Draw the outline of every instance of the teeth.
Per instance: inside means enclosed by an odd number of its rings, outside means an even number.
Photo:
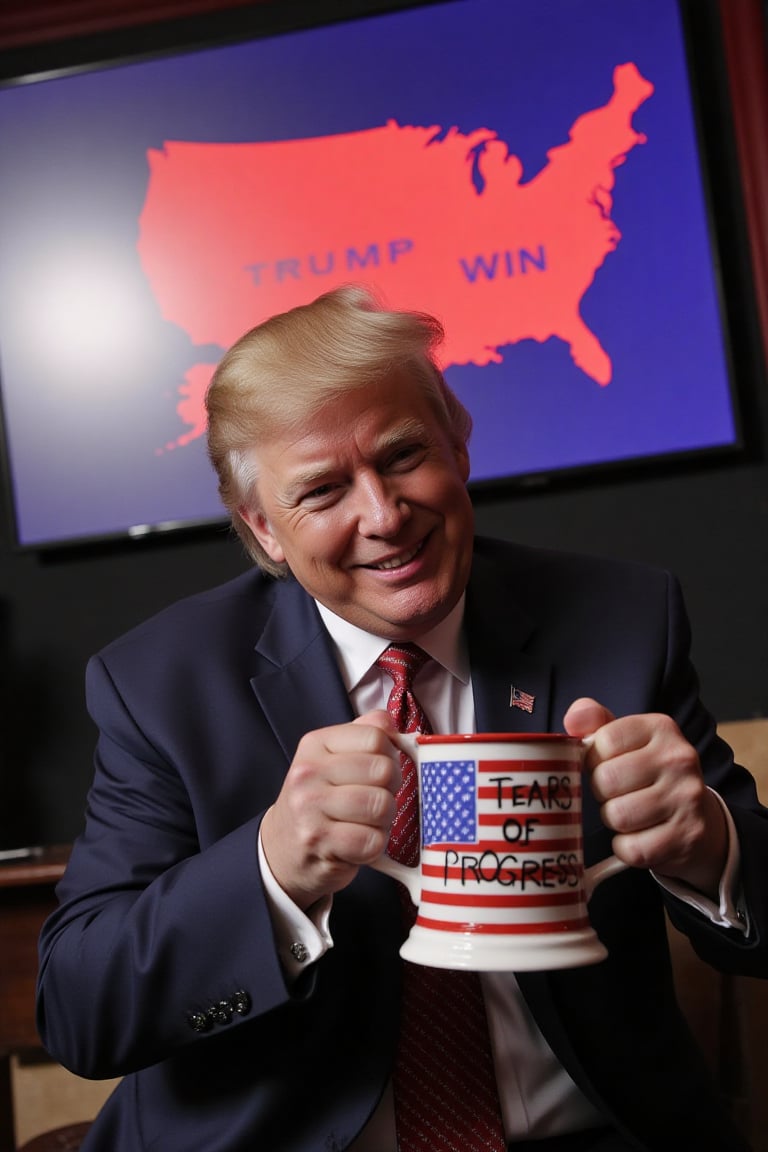
[[[410,562],[415,556],[419,550],[417,547],[407,554],[405,556],[386,561],[376,566],[379,570],[388,570],[398,568]]]

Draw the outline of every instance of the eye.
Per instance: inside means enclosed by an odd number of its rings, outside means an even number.
[[[418,465],[423,458],[426,451],[425,445],[421,443],[409,443],[401,446],[388,457],[387,466],[393,470],[408,470]]]
[[[338,495],[341,489],[341,485],[337,483],[327,482],[328,483],[319,484],[303,493],[300,499],[300,503],[315,506],[324,506],[332,502]]]

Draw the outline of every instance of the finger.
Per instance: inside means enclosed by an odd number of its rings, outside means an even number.
[[[598,802],[603,803],[614,798],[651,788],[656,784],[663,769],[654,755],[653,748],[639,743],[625,748],[620,732],[613,733],[613,727],[609,726],[601,731],[589,751],[586,766],[589,773],[591,790]]]
[[[699,770],[679,770],[675,767],[659,766],[649,754],[638,754],[599,764],[592,774],[591,783],[593,793],[600,804],[611,827],[621,830],[631,830],[698,813],[705,802],[707,788]]]
[[[356,867],[374,862],[386,851],[390,835],[390,827],[381,828],[361,823],[337,822],[332,825],[331,833],[326,843],[324,859],[333,866],[344,865]]]
[[[325,808],[325,797],[329,791],[352,786],[381,788],[394,796],[402,783],[402,772],[399,759],[390,745],[379,753],[353,751],[328,753],[324,751],[319,757],[304,756],[299,750],[287,776],[283,791],[287,788],[300,797],[303,804]]]
[[[396,758],[400,764],[402,756],[412,757],[413,753],[409,748],[402,745],[404,737],[400,734],[391,717],[386,711],[376,710],[357,718],[353,723],[358,724],[366,724],[375,727],[386,735],[390,743],[389,751],[393,754],[400,753]],[[404,738],[408,740],[409,736]]]
[[[565,730],[569,735],[582,738],[592,735],[600,728],[614,719],[613,713],[607,708],[594,699],[585,697],[573,702],[567,711],[563,721]]]
[[[354,784],[330,789],[325,798],[324,814],[328,819],[338,824],[356,824],[379,829],[390,829],[395,815],[396,805],[394,794],[388,789],[381,787],[366,787]]]
[[[334,726],[307,734],[299,743],[289,775],[306,782],[317,776],[332,784],[364,783],[397,789],[401,781],[400,758],[387,730],[375,724],[361,722],[373,716],[385,715],[372,713],[351,723]]]
[[[649,787],[619,792],[604,798],[599,797],[601,817],[606,826],[618,833],[631,834],[643,831],[665,823],[674,813],[674,808],[668,803],[664,791],[655,787]]]
[[[681,789],[693,788],[694,792],[700,791],[703,784],[697,752],[682,736],[676,724],[665,714],[621,717],[603,726],[596,735],[588,757],[593,792],[600,801],[656,785],[667,794],[671,805],[677,802],[675,794]]]
[[[650,869],[659,868],[670,856],[670,834],[666,826],[655,825],[647,829],[631,833],[615,833],[612,842],[612,851],[628,865],[635,868]]]
[[[624,818],[618,816],[613,826],[616,832],[613,838],[613,851],[630,866],[648,868],[675,873],[689,865],[694,858],[699,844],[710,834],[704,810],[686,812],[678,809],[665,812],[661,809],[646,808],[641,804]],[[722,821],[722,811],[718,805],[717,819]],[[722,874],[716,865],[715,876]]]
[[[371,711],[356,718],[352,723],[355,725],[367,725],[376,727],[388,733],[397,731],[395,725],[391,717],[388,712],[382,709]]]
[[[309,733],[300,743],[299,748],[306,742],[314,743],[318,741],[328,752],[337,753],[358,751],[375,753],[389,750],[391,746],[390,734],[396,731],[390,717],[383,711],[374,711],[356,718],[352,722],[332,726]]]

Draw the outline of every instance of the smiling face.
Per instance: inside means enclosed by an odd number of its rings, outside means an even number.
[[[454,443],[422,391],[404,372],[397,372],[378,383],[365,385],[327,403],[307,421],[307,429],[277,437],[256,450],[258,505],[238,510],[273,562],[286,563],[307,592],[338,615],[369,632],[395,640],[414,639],[436,625],[453,608],[466,586],[471,560],[474,515],[466,488],[470,465],[465,445]]]

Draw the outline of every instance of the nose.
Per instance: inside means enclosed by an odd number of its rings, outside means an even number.
[[[408,503],[400,494],[394,481],[371,473],[360,479],[356,487],[356,504],[357,530],[361,536],[389,538],[395,536],[410,517],[411,513]]]

